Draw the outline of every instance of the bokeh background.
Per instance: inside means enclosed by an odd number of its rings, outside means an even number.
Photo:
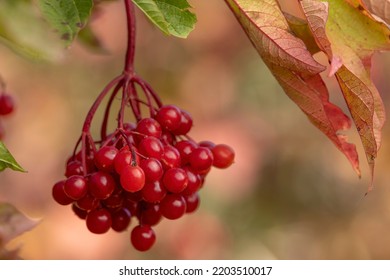
[[[137,13],[137,39],[136,68],[138,73],[148,81],[167,103],[174,103],[192,113],[195,125],[191,133],[192,138],[229,144],[236,150],[236,163],[227,170],[212,170],[201,193],[201,207],[197,212],[175,221],[164,220],[156,227],[157,241],[153,249],[146,253],[136,252],[129,243],[129,232],[94,235],[88,232],[83,221],[77,218],[69,208],[57,205],[51,198],[51,185],[63,177],[65,162],[79,136],[84,117],[94,99],[107,82],[122,71],[126,42],[125,15],[122,1],[115,1],[102,5],[98,18],[92,22],[93,28],[105,47],[106,53],[96,53],[76,43],[67,51],[62,59],[54,63],[29,62],[0,45],[0,72],[17,101],[17,111],[3,123],[7,134],[4,141],[17,160],[29,172],[24,174],[7,170],[0,174],[0,200],[11,202],[28,216],[40,220],[39,226],[8,243],[8,249],[20,248],[20,256],[25,259],[390,259],[390,125],[386,124],[383,135],[383,144],[377,162],[374,191],[364,196],[370,181],[370,176],[358,136],[355,131],[348,132],[351,141],[357,144],[361,157],[362,179],[358,179],[348,162],[329,140],[312,126],[301,111],[289,100],[261,60],[231,13],[223,1],[190,1],[198,17],[196,28],[186,40],[167,37],[149,23],[141,13]],[[389,53],[375,55],[373,63],[373,78],[382,95],[389,116],[389,84],[390,58]],[[330,89],[333,101],[346,109],[335,81],[326,77],[325,72],[324,77]],[[281,1],[287,10],[297,13],[288,6],[293,1]],[[318,54],[317,59],[326,64],[326,58]]]

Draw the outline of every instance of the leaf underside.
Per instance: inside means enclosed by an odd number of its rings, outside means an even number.
[[[46,20],[59,34],[61,39],[65,41],[66,46],[70,45],[76,37],[79,31],[85,26],[88,19],[91,13],[93,5],[93,0],[39,0],[39,6],[43,16]]]
[[[304,31],[302,41],[296,34],[308,27],[302,26],[297,29],[298,24],[304,25],[304,22],[298,22],[290,17],[288,23],[276,0],[225,0],[243,28],[250,40],[289,98],[293,100],[306,115],[313,124],[328,137],[347,158],[356,172],[360,177],[359,161],[355,145],[347,141],[347,137],[339,132],[351,128],[351,120],[344,114],[340,108],[330,102],[328,90],[319,73],[324,71],[326,67],[316,62],[312,56],[311,52],[315,52],[319,49],[313,46],[313,39]],[[310,51],[306,44],[310,39],[311,45]],[[294,27],[294,32],[289,25]]]

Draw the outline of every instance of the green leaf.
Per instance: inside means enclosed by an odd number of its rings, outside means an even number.
[[[175,36],[181,38],[186,38],[193,29],[195,24],[197,20],[196,15],[189,11],[190,6],[187,0],[132,0],[146,15],[152,22],[166,34]]]
[[[49,32],[47,32],[48,27],[46,23],[40,20],[32,4],[28,1],[0,1],[0,42],[18,54],[30,59],[37,60],[54,60],[59,58],[63,48],[58,39]]]
[[[0,171],[2,171],[7,168],[13,169],[13,170],[17,171],[26,172],[16,161],[14,158],[2,142],[0,140]]]
[[[39,6],[44,17],[50,23],[52,27],[60,33],[60,37],[65,41],[67,46],[69,46],[75,38],[80,30],[84,27],[91,13],[93,5],[93,0],[39,0]]]

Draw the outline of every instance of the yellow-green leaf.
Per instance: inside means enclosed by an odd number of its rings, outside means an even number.
[[[0,141],[0,171],[2,171],[7,168],[14,169],[12,170],[24,172],[26,171],[19,165],[3,143],[3,142]]]

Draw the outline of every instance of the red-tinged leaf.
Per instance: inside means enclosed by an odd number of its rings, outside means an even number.
[[[312,123],[326,135],[347,158],[360,178],[361,175],[358,156],[355,145],[347,142],[347,137],[339,133],[340,130],[348,130],[351,126],[351,120],[342,111],[339,107],[329,102],[327,89],[320,75],[316,75],[305,79],[279,66],[270,64],[272,65],[268,65],[275,77],[286,93],[300,108],[307,116]]]
[[[355,145],[348,143],[345,136],[339,134],[339,130],[349,129],[351,125],[349,118],[336,106],[329,102],[329,95],[326,87],[319,73],[324,70],[323,66],[316,62],[306,47],[302,40],[294,36],[287,22],[276,1],[270,0],[225,0],[233,12],[258,52],[286,93],[300,108],[307,116],[311,122],[327,136],[348,159],[351,163],[356,172],[360,175],[358,156]]]
[[[319,46],[327,55],[331,63],[330,74],[335,74],[360,136],[371,171],[371,184],[368,191],[373,189],[373,182],[375,161],[381,142],[381,132],[385,119],[385,110],[379,94],[370,77],[371,57],[375,51],[390,49],[390,32],[381,24],[366,16],[363,11],[344,1],[328,0],[324,3],[316,0],[301,0],[301,7],[307,18],[311,30]]]
[[[12,239],[23,233],[32,229],[37,223],[37,221],[34,221],[28,218],[13,206],[7,203],[0,203],[0,248]]]
[[[273,64],[279,65],[294,72],[312,74],[316,74],[325,70],[324,66],[315,61],[311,54],[307,49],[303,41],[293,35],[283,14],[279,8],[276,0],[225,0],[256,47],[259,46],[257,49],[263,59],[268,61]]]
[[[362,6],[367,10],[378,20],[390,26],[390,0],[358,0],[360,1]]]

